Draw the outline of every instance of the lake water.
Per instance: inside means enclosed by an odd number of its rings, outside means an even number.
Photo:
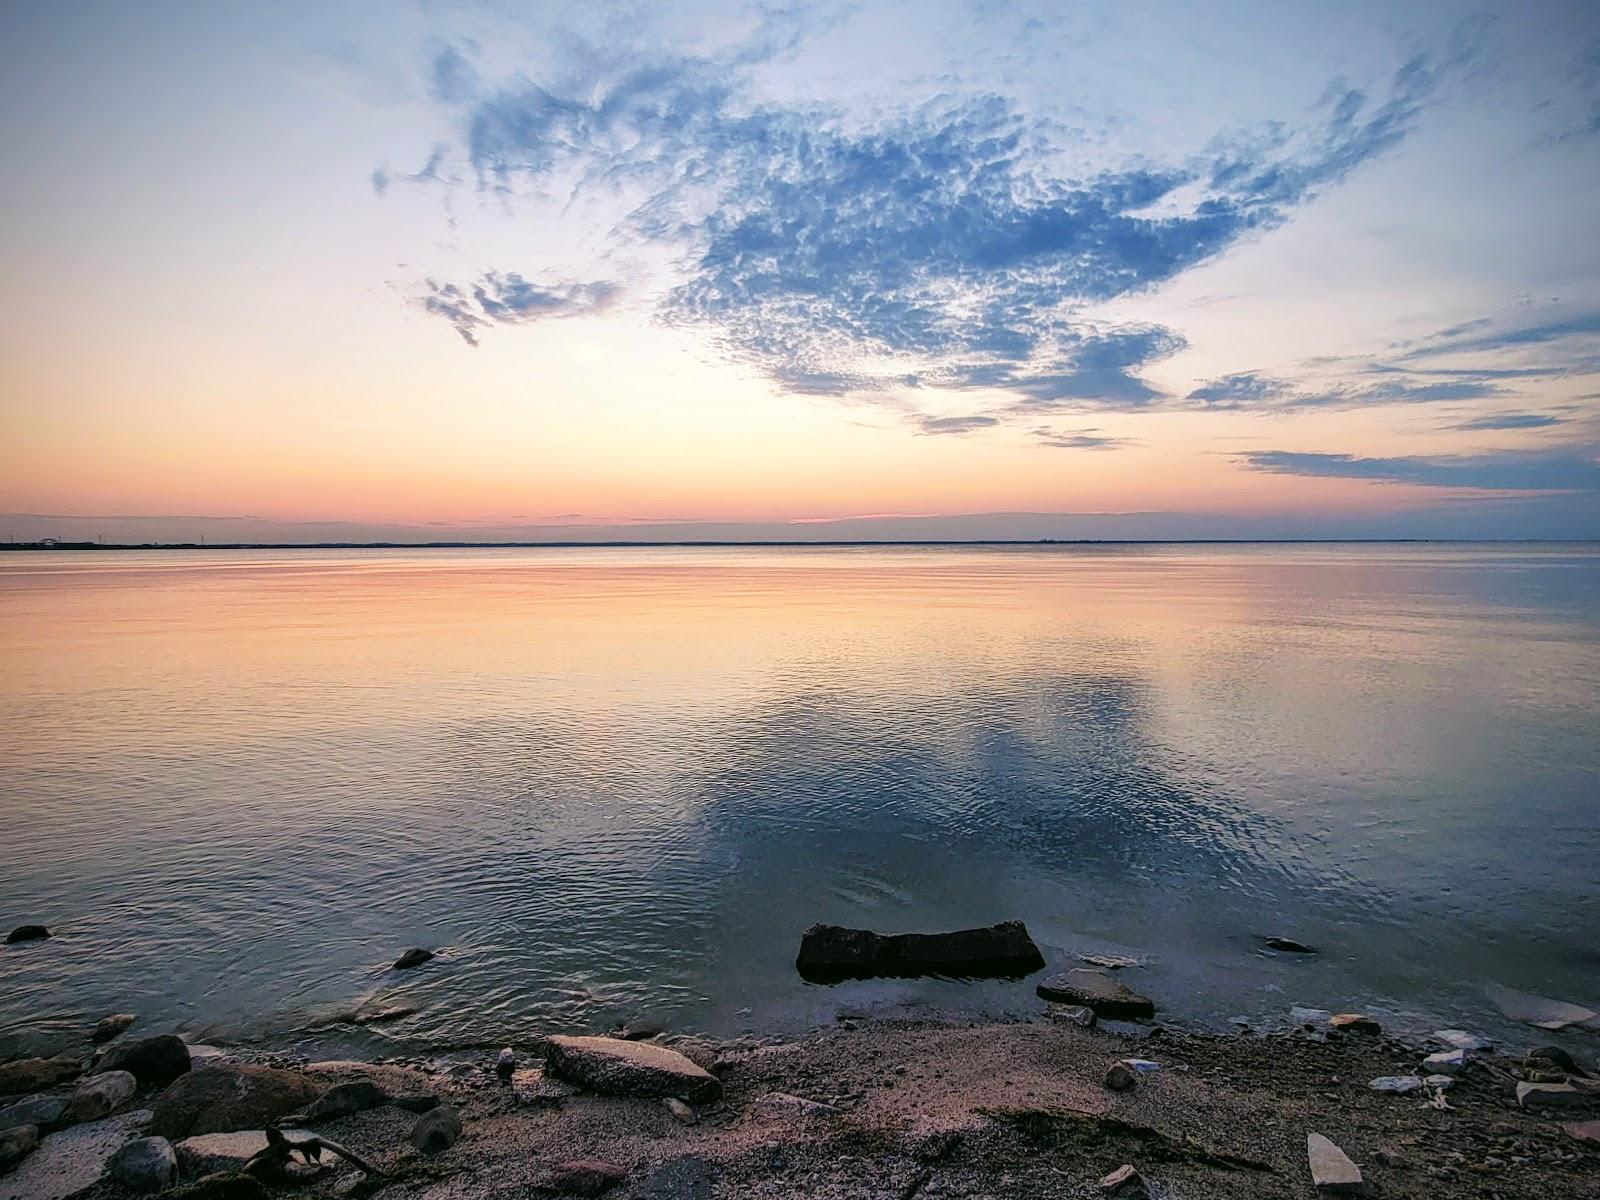
[[[801,1027],[846,1012],[952,1010],[1038,1013],[1031,982],[903,981],[813,987],[792,968],[800,930],[818,920],[903,932],[1023,919],[1053,965],[1107,950],[1149,958],[1123,975],[1177,1022],[1222,1027],[1235,1014],[1269,1021],[1296,1005],[1377,1010],[1398,1027],[1496,1026],[1482,988],[1498,984],[1600,1007],[1600,547],[1592,545],[1205,546],[28,553],[0,556],[0,926],[42,921],[56,938],[0,951],[0,1035],[14,1047],[60,1044],[107,1011],[138,1011],[144,1028],[328,1048],[492,1046],[645,1014],[716,1033]],[[1262,953],[1257,935],[1284,934],[1321,947],[1314,958]],[[439,948],[439,959],[407,974],[383,969],[409,945]],[[353,1026],[351,1010],[416,1007],[388,1024]]]

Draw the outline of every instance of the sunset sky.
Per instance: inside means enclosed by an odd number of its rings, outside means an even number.
[[[1453,4],[675,3],[67,3],[0,8],[3,300],[0,328],[0,537],[239,540],[758,537],[1600,536],[1600,7],[1583,1],[1506,7]]]

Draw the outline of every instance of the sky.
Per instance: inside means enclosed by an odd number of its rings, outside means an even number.
[[[277,3],[77,3],[0,6],[0,305],[0,537],[179,541],[757,539],[1037,537],[1600,537],[1600,8],[1591,3],[879,3]]]

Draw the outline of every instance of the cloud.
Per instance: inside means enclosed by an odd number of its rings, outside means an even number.
[[[917,423],[921,435],[961,435],[978,430],[994,427],[1000,424],[999,418],[983,415],[936,417],[927,416],[921,417]]]
[[[1600,462],[1575,452],[1537,452],[1503,451],[1467,456],[1362,457],[1343,454],[1297,452],[1276,450],[1248,453],[1243,460],[1254,470],[1287,475],[1356,479],[1431,487],[1507,491],[1567,491],[1600,492]]]
[[[1289,219],[1294,210],[1406,137],[1442,70],[1422,58],[1405,64],[1379,96],[1336,88],[1310,122],[1226,136],[1184,162],[1144,162],[1073,176],[1061,132],[996,96],[943,97],[912,109],[860,114],[750,100],[744,74],[779,42],[739,45],[719,58],[664,58],[610,63],[599,50],[576,56],[573,76],[476,88],[461,122],[465,155],[483,189],[512,196],[519,187],[626,198],[630,214],[614,234],[678,248],[682,273],[660,298],[662,321],[710,332],[727,358],[758,371],[786,391],[843,396],[907,387],[1008,390],[1021,411],[1054,406],[1132,408],[1162,397],[1139,372],[1185,345],[1178,333],[1154,326],[1108,330],[1086,319],[1085,308],[1144,292]],[[454,57],[434,62],[435,92],[461,70]]]
[[[1489,379],[1467,378],[1441,380],[1404,376],[1384,366],[1368,366],[1368,373],[1387,376],[1376,382],[1349,382],[1320,387],[1306,387],[1257,372],[1241,372],[1212,380],[1191,391],[1187,398],[1212,410],[1257,409],[1347,409],[1398,404],[1480,399],[1500,395],[1503,387]]]
[[[1102,435],[1094,428],[1074,432],[1054,430],[1046,427],[1032,429],[1031,434],[1036,443],[1050,448],[1084,450],[1106,450],[1117,449],[1133,443],[1128,439]]]
[[[1210,408],[1227,409],[1262,406],[1278,400],[1291,393],[1292,389],[1285,381],[1255,372],[1241,372],[1215,379],[1191,391],[1186,398],[1200,401]]]
[[[468,287],[426,279],[426,293],[416,299],[423,309],[450,322],[469,346],[478,347],[478,331],[496,324],[523,324],[547,318],[580,316],[602,311],[613,303],[620,289],[611,282],[565,282],[542,287],[513,272],[502,275],[492,270]]]
[[[1511,328],[1497,328],[1494,321],[1477,321],[1440,331],[1407,350],[1401,359],[1418,359],[1450,354],[1480,353],[1578,340],[1589,348],[1590,354],[1585,360],[1593,370],[1595,360],[1592,355],[1600,335],[1600,310],[1574,313],[1554,320]]]
[[[1566,419],[1548,414],[1524,413],[1499,413],[1480,416],[1449,426],[1453,429],[1464,431],[1501,431],[1550,427],[1562,423]]]

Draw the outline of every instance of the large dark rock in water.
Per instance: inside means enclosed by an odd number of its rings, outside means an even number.
[[[191,1060],[188,1046],[179,1036],[168,1034],[119,1043],[106,1050],[95,1063],[95,1071],[126,1071],[134,1075],[142,1087],[164,1087],[191,1070]]]
[[[1100,971],[1084,969],[1073,969],[1053,975],[1037,984],[1036,992],[1048,1001],[1086,1006],[1099,1016],[1111,1019],[1147,1019],[1155,1014],[1155,1003]]]
[[[324,1089],[300,1073],[265,1067],[221,1064],[188,1073],[154,1100],[148,1133],[174,1140],[207,1133],[262,1129],[289,1115],[299,1112],[318,1098]]]
[[[721,1098],[722,1081],[680,1053],[649,1042],[629,1042],[614,1038],[565,1036],[547,1038],[546,1068],[557,1077],[600,1094],[642,1097],[682,1097],[696,1104]]]
[[[49,930],[43,925],[30,924],[17,927],[10,932],[5,940],[7,945],[46,939],[51,936]]]
[[[1021,921],[1005,921],[989,927],[942,933],[915,933],[890,935],[824,924],[814,924],[803,933],[796,965],[801,976],[813,982],[834,982],[851,978],[934,975],[965,977],[1021,976],[1045,967],[1045,960]]]

